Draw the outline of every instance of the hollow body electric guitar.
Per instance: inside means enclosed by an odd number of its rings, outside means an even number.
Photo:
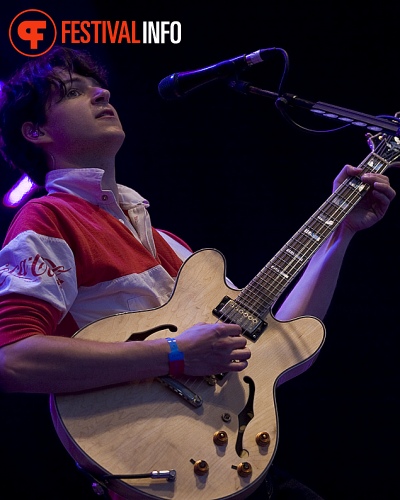
[[[121,313],[94,322],[76,332],[75,337],[100,341],[130,341],[169,337],[172,331],[177,334],[199,322],[233,322],[241,326],[252,353],[248,368],[239,373],[212,374],[208,377],[163,377],[74,394],[52,396],[51,403],[52,418],[58,435],[66,449],[87,473],[97,479],[97,487],[104,486],[126,498],[138,499],[155,498],[182,500],[238,499],[246,498],[261,484],[276,452],[278,441],[278,425],[275,391],[278,384],[305,371],[314,361],[324,342],[325,330],[323,323],[312,317],[303,317],[284,322],[276,320],[271,313],[272,306],[290,283],[331,233],[360,200],[369,187],[358,177],[348,177],[299,230],[250,282],[244,289],[236,290],[226,283],[224,258],[217,250],[207,249],[194,253],[181,267],[172,296],[166,304],[158,308],[145,311]],[[360,165],[364,172],[383,173],[400,155],[400,140],[395,136],[381,136],[373,137],[370,154]]]

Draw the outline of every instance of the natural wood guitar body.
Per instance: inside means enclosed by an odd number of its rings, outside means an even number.
[[[267,319],[267,327],[256,342],[247,341],[252,353],[248,368],[240,373],[229,373],[211,385],[202,377],[181,377],[179,381],[202,398],[203,404],[197,409],[157,380],[149,380],[77,394],[56,396],[52,403],[52,413],[57,432],[67,450],[84,468],[100,477],[106,474],[138,474],[161,470],[176,470],[176,481],[147,478],[110,480],[109,487],[126,498],[157,498],[183,500],[209,500],[215,498],[246,498],[260,483],[265,476],[276,451],[278,439],[278,425],[275,392],[278,381],[289,379],[307,369],[322,346],[325,335],[324,325],[313,317],[304,317],[288,322],[279,322],[270,314]],[[225,282],[225,260],[219,252],[209,249],[194,253],[181,268],[172,297],[163,307],[147,311],[118,314],[92,323],[78,332],[76,337],[101,341],[123,341],[138,333],[145,332],[161,325],[175,325],[178,334],[196,323],[218,321],[212,312],[226,294],[234,299],[240,291],[230,288]],[[253,416],[244,427],[239,425],[238,416],[244,409]],[[259,433],[269,436],[270,446],[262,446],[255,440]],[[171,331],[165,327],[147,338],[159,338],[171,335]],[[213,441],[214,434],[222,430],[227,442],[221,445]],[[208,472],[203,475],[197,473],[204,465],[202,461],[207,462]],[[246,476],[248,464],[252,472]]]

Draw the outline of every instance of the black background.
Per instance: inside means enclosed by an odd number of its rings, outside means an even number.
[[[80,44],[73,47],[88,49],[110,68],[111,97],[128,136],[117,158],[117,181],[131,186],[150,200],[153,225],[173,231],[195,248],[214,247],[226,256],[228,276],[242,288],[267,262],[329,196],[333,180],[345,163],[358,164],[369,154],[364,128],[350,127],[337,132],[312,134],[289,125],[274,106],[274,99],[237,94],[221,82],[209,84],[182,99],[167,101],[158,96],[158,82],[168,74],[200,68],[262,48],[281,47],[287,51],[291,63],[285,90],[312,101],[321,101],[374,115],[392,115],[400,109],[399,88],[399,3],[351,2],[248,2],[238,5],[226,2],[105,2],[82,0],[76,3],[16,2],[2,7],[0,31],[0,79],[5,77],[27,58],[17,53],[8,40],[8,28],[13,17],[26,8],[43,9],[60,25],[62,20],[95,20],[180,21],[182,28],[181,44]],[[397,498],[397,452],[399,443],[398,354],[397,326],[398,282],[399,201],[396,197],[383,221],[356,236],[347,254],[334,299],[325,321],[327,340],[316,363],[309,371],[280,387],[277,392],[280,438],[276,462],[327,500]],[[11,492],[7,498],[68,499],[91,498],[91,492],[60,445],[50,423],[46,397],[5,395],[1,396],[2,488],[7,484]],[[284,60],[278,55],[241,76],[262,88],[276,93]],[[339,122],[313,118],[308,111],[293,110],[293,116],[304,126],[321,129],[337,128]],[[2,240],[16,209],[0,208]],[[1,197],[19,176],[3,169],[1,180]],[[400,191],[400,175],[394,168],[387,171],[395,188]]]

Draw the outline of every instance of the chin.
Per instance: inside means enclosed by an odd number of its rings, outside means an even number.
[[[108,147],[113,146],[117,148],[117,150],[121,147],[125,139],[125,132],[121,129],[117,129],[119,130],[109,131],[105,134],[102,134],[99,142],[100,148]]]

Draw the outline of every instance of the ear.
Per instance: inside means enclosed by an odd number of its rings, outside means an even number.
[[[47,142],[46,133],[41,129],[40,129],[38,125],[31,122],[24,122],[21,128],[22,135],[30,142],[38,144],[40,143]]]

